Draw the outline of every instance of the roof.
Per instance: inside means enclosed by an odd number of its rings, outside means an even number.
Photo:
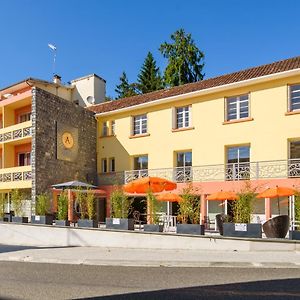
[[[74,83],[74,82],[82,80],[87,78],[94,77],[95,77],[106,83],[106,80],[101,77],[98,75],[94,73],[87,75],[82,77],[71,80],[70,83]]]
[[[124,98],[102,103],[88,108],[96,113],[105,113],[142,104],[161,99],[207,89],[226,85],[264,76],[283,72],[300,68],[300,56],[275,62],[272,63],[250,68],[236,72],[212,78],[171,88],[140,95]]]

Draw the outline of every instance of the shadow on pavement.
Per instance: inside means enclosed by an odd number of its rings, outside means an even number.
[[[110,300],[117,299],[125,300],[134,299],[177,299],[215,299],[219,300],[224,299],[241,299],[245,300],[250,299],[300,299],[300,279],[284,279],[282,280],[277,280],[259,281],[243,283],[238,283],[219,285],[203,286],[182,288],[145,292],[132,293],[126,294],[86,298],[84,299],[106,299]]]
[[[10,245],[6,245],[0,244],[0,254],[3,253],[19,251],[30,249],[47,249],[64,248],[71,248],[69,247],[44,247],[26,246],[22,246]]]

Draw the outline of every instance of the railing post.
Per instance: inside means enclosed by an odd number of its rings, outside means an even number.
[[[259,177],[259,162],[256,162],[256,178],[258,181]]]
[[[233,166],[232,173],[232,180],[236,180],[236,163],[233,163],[232,166]]]

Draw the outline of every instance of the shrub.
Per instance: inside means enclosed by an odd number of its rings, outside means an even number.
[[[200,220],[200,199],[198,195],[197,196],[198,189],[193,187],[193,186],[190,182],[183,190],[181,196],[183,200],[179,203],[179,210],[178,219],[184,224],[192,223],[193,224],[199,224]]]
[[[66,192],[62,192],[59,196],[57,205],[58,211],[57,216],[58,220],[67,220],[68,218],[68,196]]]
[[[87,215],[89,220],[93,220],[95,216],[95,196],[93,192],[90,191],[86,194],[85,199],[86,197],[86,201]]]
[[[159,217],[158,213],[161,212],[162,207],[162,203],[157,200],[155,196],[152,192],[148,192],[147,195],[147,205],[149,205],[149,211],[150,217],[149,215],[150,220],[150,224],[159,224]]]
[[[21,217],[23,214],[22,205],[23,207],[23,195],[19,189],[14,189],[16,190],[12,190],[10,197],[11,197],[11,201],[15,215]]]
[[[44,193],[37,196],[36,207],[36,214],[39,215],[45,215],[50,213],[51,211],[51,201],[49,195],[45,193]]]
[[[112,218],[128,218],[128,217],[131,212],[132,207],[131,206],[133,200],[129,200],[127,196],[126,196],[123,191],[121,187],[115,186],[110,196],[111,214]]]
[[[0,218],[3,218],[5,210],[5,205],[7,201],[5,197],[5,194],[3,193],[1,193],[0,198]]]
[[[86,195],[84,193],[81,189],[78,189],[76,192],[76,200],[79,206],[80,213],[80,217],[81,219],[85,219],[85,218],[87,211]]]

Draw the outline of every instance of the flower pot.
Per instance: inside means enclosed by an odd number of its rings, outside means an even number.
[[[196,224],[177,224],[177,233],[180,234],[200,235],[204,235],[205,234],[204,231],[205,227],[204,225]]]
[[[164,225],[163,227],[163,225],[153,224],[144,224],[144,231],[147,232],[163,232]]]
[[[77,225],[78,223],[78,227],[93,228],[98,228],[98,222],[95,220],[83,219],[79,219]]]
[[[31,216],[31,223],[34,224],[52,225],[53,225],[54,216],[52,215],[44,215],[46,216],[38,215],[34,215],[36,216]]]
[[[223,236],[232,237],[236,237],[255,238],[261,238],[262,236],[262,226],[261,224],[251,223],[224,223],[223,226]]]
[[[289,239],[292,240],[300,240],[300,231],[298,230],[291,230],[293,231],[289,231]]]
[[[285,238],[287,234],[289,227],[289,216],[287,215],[280,215],[269,220],[263,224],[263,230],[267,238]]]
[[[70,221],[66,220],[55,220],[55,225],[58,226],[70,226]]]
[[[126,230],[134,230],[134,219],[118,218],[106,218],[106,228],[109,229]]]
[[[24,217],[12,216],[12,222],[19,223],[28,223],[28,217]]]

